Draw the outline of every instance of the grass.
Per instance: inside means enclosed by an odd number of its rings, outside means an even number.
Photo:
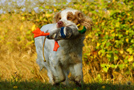
[[[31,31],[32,27],[34,27],[34,24],[30,21],[22,20],[22,18],[20,14],[2,14],[0,17],[0,54],[0,76],[1,80],[21,80],[38,79],[44,82],[48,79],[46,75],[46,73],[42,72],[44,73],[39,72],[39,68],[37,64],[36,63],[36,55],[34,43],[33,44],[34,40]]]
[[[78,87],[72,84],[68,86],[61,85],[57,86],[53,86],[49,84],[40,82],[38,81],[34,82],[36,81],[31,82],[33,81],[29,82],[29,81],[18,82],[14,82],[10,81],[12,82],[6,81],[0,81],[0,90],[134,90],[134,86],[130,85],[119,85],[115,84],[117,85],[109,84],[95,83],[83,84],[83,85],[82,87]]]

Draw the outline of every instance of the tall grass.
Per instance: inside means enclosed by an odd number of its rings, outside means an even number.
[[[42,76],[39,71],[39,69],[37,65],[35,59],[36,61],[36,55],[32,33],[31,34],[32,26],[35,30],[34,25],[35,24],[30,21],[24,21],[20,14],[15,14],[15,13],[13,14],[3,14],[0,16],[1,20],[0,25],[0,78],[3,80],[26,80],[35,78],[36,79],[40,79],[44,81],[46,76]]]

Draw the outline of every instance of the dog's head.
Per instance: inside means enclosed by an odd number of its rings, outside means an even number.
[[[86,29],[89,29],[90,30],[92,25],[92,21],[91,18],[87,17],[81,12],[77,10],[68,8],[69,9],[66,9],[57,13],[54,18],[54,22],[57,24],[57,28],[64,27],[71,25],[76,25],[80,24],[86,27]]]

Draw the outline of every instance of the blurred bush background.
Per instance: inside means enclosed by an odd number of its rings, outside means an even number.
[[[54,0],[56,1],[50,0],[1,0],[0,3],[0,79],[3,80],[23,81],[26,80],[40,80],[44,82],[49,81],[47,76],[46,71],[39,71],[39,67],[36,63],[36,53],[34,44],[34,40],[32,32],[34,30],[38,27],[40,28],[42,26],[53,22],[53,18],[56,12],[66,9],[67,7],[79,10],[83,12],[87,16],[92,18],[94,24],[93,29],[86,37],[84,42],[85,46],[83,48],[83,73],[84,79],[83,77],[85,83],[94,82],[105,83],[103,82],[110,83],[119,83],[134,82],[134,1],[130,0],[61,0]]]

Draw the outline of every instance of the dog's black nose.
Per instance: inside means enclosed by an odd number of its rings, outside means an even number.
[[[63,22],[62,21],[58,21],[57,23],[59,28],[62,27],[63,27]]]

